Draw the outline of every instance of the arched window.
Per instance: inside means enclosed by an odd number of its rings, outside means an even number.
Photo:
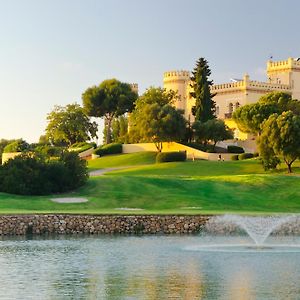
[[[229,113],[230,115],[233,111],[233,104],[231,103],[229,103]]]
[[[236,102],[235,105],[235,110],[239,108],[240,107],[240,103],[238,102]]]

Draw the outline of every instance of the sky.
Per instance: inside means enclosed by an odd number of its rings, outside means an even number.
[[[230,78],[241,78],[246,72],[254,80],[265,80],[266,61],[273,55],[273,60],[281,60],[291,57],[300,57],[300,41],[299,22],[300,0],[253,0],[249,1],[233,0],[108,0],[0,0],[0,139],[22,138],[30,142],[37,142],[47,126],[47,114],[51,112],[56,104],[63,106],[75,102],[82,104],[81,95],[88,87],[96,85],[109,78],[116,78],[127,83],[138,83],[140,95],[149,86],[162,86],[163,72],[171,70],[192,70],[198,57],[206,57],[212,72],[211,77],[215,83],[228,82]]]

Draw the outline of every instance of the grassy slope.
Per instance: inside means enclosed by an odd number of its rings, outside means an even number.
[[[132,213],[211,213],[234,212],[300,212],[300,178],[296,176],[286,176],[282,171],[277,174],[266,174],[258,161],[254,160],[231,162],[213,162],[203,161],[180,163],[153,164],[155,155],[151,153],[142,153],[105,157],[88,163],[91,170],[108,167],[125,166],[136,166],[131,168],[112,172],[107,175],[91,178],[85,186],[71,193],[62,196],[87,197],[90,202],[79,204],[57,204],[48,200],[52,197],[34,197],[14,196],[6,194],[0,194],[0,213],[53,212],[88,213],[125,213],[114,209],[123,207],[142,208],[146,210]]]
[[[134,166],[139,165],[152,164],[155,162],[156,152],[141,152],[139,153],[117,155],[105,156],[98,159],[91,160],[88,165],[90,170],[94,170],[113,167],[124,166]]]

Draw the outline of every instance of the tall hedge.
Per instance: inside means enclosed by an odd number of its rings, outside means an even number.
[[[156,161],[157,163],[168,162],[185,161],[187,157],[186,155],[186,151],[181,151],[179,152],[162,152],[158,153],[156,157]]]
[[[116,143],[110,143],[112,144],[107,144],[100,147],[95,150],[94,153],[100,156],[102,156],[112,154],[118,154],[122,153],[122,144]]]
[[[233,145],[228,145],[227,148],[228,153],[244,153],[244,149],[241,147]]]

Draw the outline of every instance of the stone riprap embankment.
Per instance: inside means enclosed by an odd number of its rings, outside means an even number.
[[[211,217],[198,215],[196,216],[156,215],[134,216],[106,215],[78,215],[51,214],[47,215],[4,215],[0,216],[0,235],[14,235],[37,234],[51,233],[58,234],[75,234],[79,233],[94,234],[112,234],[116,233],[123,234],[136,234],[140,233],[149,234],[183,234],[199,232]]]

